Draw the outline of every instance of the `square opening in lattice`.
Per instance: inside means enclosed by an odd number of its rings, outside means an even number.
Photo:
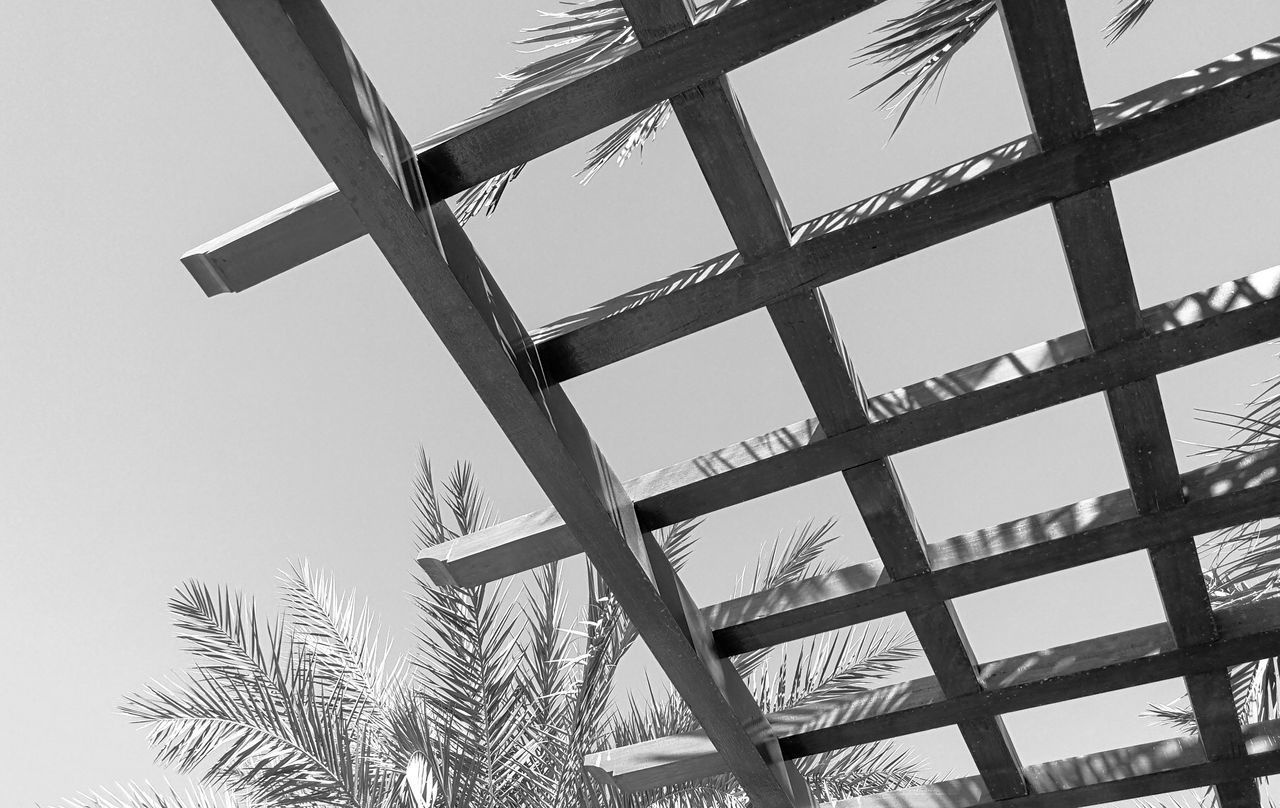
[[[1081,321],[1056,229],[1048,209],[1040,209],[1009,219],[824,286],[830,308],[869,396],[938,376],[1079,330]]]
[[[1211,3],[1188,3],[1175,8],[1154,4],[1148,13],[1127,33],[1109,46],[1104,31],[1119,9],[1120,5],[1073,0],[1069,5],[1082,68],[1094,107],[1142,90],[1258,43],[1266,36],[1280,33],[1280,6],[1270,3],[1248,3],[1233,5],[1231,14],[1223,14],[1221,8]]]
[[[1016,80],[998,22],[986,26],[964,50],[950,70],[940,95],[930,91],[921,97],[905,124],[890,138],[897,118],[876,108],[893,81],[854,98],[860,89],[882,74],[884,66],[849,63],[880,36],[875,29],[904,10],[885,3],[729,74],[792,216],[797,223],[832,211],[1000,146],[1029,133]]]
[[[767,312],[757,311],[570,380],[564,385],[594,437],[623,479],[644,474],[739,442],[810,417],[813,413]]]
[[[1165,616],[1147,552],[1137,552],[1032,578],[953,600],[977,657],[982,662],[995,661],[1163,622]]]
[[[1182,679],[1173,679],[1071,700],[1032,709],[1005,714],[1005,724],[1024,765],[1065,759],[1118,748],[1179,737],[1183,734],[1181,729],[1162,723],[1148,712],[1152,706],[1186,706],[1174,703],[1186,692]]]
[[[1003,422],[896,455],[894,460],[925,537],[931,542],[944,541],[958,535],[1059,508],[1128,487],[1104,398],[1095,395]]]
[[[733,242],[678,124],[673,117],[656,139],[620,167],[608,164],[584,187],[574,175],[581,169],[589,149],[614,129],[609,127],[535,161],[509,186],[492,218],[476,217],[466,229],[514,308],[530,330],[586,309],[648,283],[732,250]]]
[[[1234,434],[1239,426],[1258,431],[1257,437],[1262,440],[1268,432],[1266,425],[1239,420],[1249,412],[1248,402],[1268,389],[1269,383],[1280,371],[1276,343],[1263,343],[1163,374],[1158,378],[1180,468],[1184,472],[1228,459],[1226,454],[1212,450],[1238,443],[1242,436]],[[1262,420],[1267,423],[1274,422],[1264,414]]]
[[[1280,208],[1280,126],[1270,124],[1121,179],[1113,184],[1118,211],[1141,304],[1148,307],[1280,265],[1280,228],[1275,227],[1274,212]]]

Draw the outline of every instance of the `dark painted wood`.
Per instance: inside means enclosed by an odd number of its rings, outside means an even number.
[[[995,808],[1075,808],[1206,786],[1216,782],[1266,776],[1280,771],[1280,721],[1251,725],[1246,729],[1248,757],[1225,761],[1207,761],[1195,736],[1118,749],[1027,767],[1027,773],[1033,792],[1024,797],[996,802],[982,788],[979,778],[969,777],[906,790],[880,793],[826,804],[822,808]]]
[[[424,181],[433,201],[447,198],[716,77],[820,31],[879,4],[883,0],[751,0],[641,49],[537,97],[522,96],[511,104],[492,107],[416,146]],[[364,225],[332,186],[307,195],[188,253],[182,260],[208,294],[242,290],[343,245],[365,233]]]
[[[1052,150],[1093,132],[1092,115],[1071,29],[1066,0],[1000,0],[1000,10],[1033,132],[1043,151]],[[1106,348],[1143,334],[1141,313],[1111,187],[1105,183],[1051,204],[1086,330],[1094,349]],[[1150,377],[1107,391],[1106,397],[1130,488],[1140,514],[1181,505],[1182,494],[1174,451],[1156,378]],[[1182,529],[1175,540],[1148,551],[1167,621],[1180,645],[1194,646],[1213,640],[1216,630],[1193,533]],[[1207,756],[1213,761],[1242,755],[1245,747],[1226,669],[1191,676],[1185,682]],[[1218,792],[1223,808],[1244,808],[1261,805],[1257,789],[1235,784]]]
[[[1055,149],[1071,141],[1093,133],[1095,124],[1088,98],[1066,3],[1062,0],[997,0],[998,9],[1015,67],[1025,107],[1042,151]]]
[[[1280,266],[1145,310],[1143,336],[1091,354],[1085,332],[1076,332],[868,399],[873,423],[829,438],[812,418],[627,481],[625,490],[635,503],[642,529],[653,530],[927,444],[1280,337],[1280,271]],[[531,529],[506,525],[427,550],[419,560],[429,573],[444,564],[451,572],[438,580],[476,586],[579,552],[556,515],[544,512],[521,518]]]
[[[1280,514],[1280,453],[1280,449],[1256,457],[1206,466],[1182,476],[1189,497],[1178,509],[1138,514],[1127,489],[930,544],[928,548],[933,570],[929,574],[896,580],[889,578],[879,560],[861,563],[707,607],[707,619],[714,628],[717,650],[728,657],[907,611],[920,604],[964,596],[1179,540],[1182,525],[1198,534]]]
[[[560,388],[546,385],[519,349],[528,338],[462,231],[442,203],[431,209],[418,167],[390,113],[382,105],[319,0],[216,0],[216,6],[402,281],[560,513],[582,542],[590,558],[754,803],[785,808],[793,804],[788,792],[764,761],[656,587],[633,506]]]
[[[1029,709],[1263,658],[1280,652],[1280,601],[1272,600],[1222,610],[1223,635],[1209,645],[1193,649],[1177,646],[1166,624],[1162,623],[982,664],[977,673],[985,688],[967,695],[948,697],[932,676],[852,694],[843,698],[812,702],[767,716],[778,735],[780,751],[786,758],[796,758],[964,722],[998,713]],[[711,776],[725,769],[714,748],[700,733],[688,733],[603,752],[591,759],[592,765],[608,772],[612,781],[629,790]],[[1035,784],[1034,767],[1027,767],[1031,781]]]
[[[800,226],[795,247],[746,263],[725,255],[540,329],[535,335],[540,359],[552,380],[564,381],[810,289],[865,270],[1260,126],[1280,117],[1280,40],[1272,40],[1160,87],[1160,97],[1135,97],[1107,108],[1114,124],[1045,154],[1023,144],[1014,143]],[[1224,84],[1215,81],[1215,70],[1233,70],[1234,80]]]

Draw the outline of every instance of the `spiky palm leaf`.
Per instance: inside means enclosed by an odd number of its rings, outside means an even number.
[[[879,29],[880,38],[863,48],[855,59],[855,63],[868,63],[883,66],[885,72],[860,90],[859,95],[895,79],[897,83],[878,106],[896,117],[892,133],[896,133],[918,101],[931,89],[938,89],[956,56],[998,12],[996,0],[924,0],[914,12],[891,20]],[[1139,23],[1154,5],[1155,0],[1119,0],[1121,6],[1106,26],[1104,34],[1110,45]]]
[[[876,685],[917,653],[908,634],[890,629],[869,632],[844,630],[827,639],[800,643],[795,649],[775,649],[738,656],[733,661],[765,713],[820,699],[837,698]],[[918,764],[906,750],[892,743],[876,743],[810,757],[799,762],[800,769],[818,799],[832,800],[923,783]],[[761,548],[753,572],[739,581],[738,594],[759,591],[821,573],[830,568],[822,553],[836,537],[832,520],[820,523],[811,522]],[[655,695],[651,689],[646,700],[632,700],[614,723],[614,744],[625,745],[697,729],[696,724],[683,701],[669,693]],[[660,806],[747,805],[746,797],[731,777],[721,776],[689,784],[638,794],[634,804]]]
[[[187,773],[204,766],[204,781],[259,802],[283,806],[322,802],[359,808],[384,802],[396,779],[374,758],[366,725],[351,708],[361,700],[346,692],[346,686],[317,675],[318,661],[304,646],[285,642],[279,629],[260,633],[252,601],[223,591],[217,598],[204,586],[192,582],[178,592],[171,604],[182,637],[201,662],[189,675],[168,684],[158,683],[127,700],[124,711],[146,727],[159,761]]]
[[[180,637],[197,662],[187,676],[131,696],[124,711],[146,726],[160,762],[186,772],[201,770],[205,782],[235,797],[237,807],[325,804],[359,808],[455,808],[517,804],[548,808],[570,804],[623,808],[642,805],[701,806],[745,805],[745,796],[730,777],[627,796],[594,782],[580,764],[586,753],[692,726],[684,703],[666,693],[619,713],[612,690],[617,667],[636,639],[636,631],[600,577],[589,571],[587,612],[570,628],[565,625],[559,567],[536,570],[519,604],[490,588],[435,590],[424,583],[418,598],[426,647],[417,659],[417,678],[408,678],[380,640],[372,616],[326,577],[300,564],[280,577],[286,614],[270,624],[259,620],[254,600],[192,582],[180,588],[171,603]],[[859,639],[807,644],[754,680],[766,709],[805,698],[838,696],[869,684],[895,664],[895,638],[881,631]],[[424,453],[414,488],[419,544],[435,544],[482,528],[494,521],[492,511],[468,466],[459,465],[439,489]],[[803,765],[816,792],[835,798],[918,781],[907,757],[892,747],[868,746],[814,758]],[[821,551],[832,540],[831,523],[805,526],[771,548],[751,574],[749,588],[772,586],[822,570]],[[655,535],[678,570],[694,544],[696,523],[682,523]],[[122,793],[130,808],[186,808],[168,796],[136,789]]]
[[[229,794],[205,789],[191,789],[181,792],[169,785],[163,790],[146,783],[141,784],[129,783],[110,790],[105,789],[87,793],[63,801],[60,808],[259,808],[253,803]]]
[[[525,800],[537,770],[530,762],[537,745],[530,739],[530,702],[524,689],[515,610],[501,590],[486,586],[463,588],[437,588],[421,578],[416,600],[423,618],[419,632],[423,650],[418,666],[422,690],[430,715],[450,740],[450,755],[439,755],[439,762],[452,786],[455,804],[501,806]],[[415,488],[419,545],[429,546],[488,527],[494,520],[492,508],[481,492],[468,465],[458,464],[443,486],[443,510],[430,465],[423,454]],[[453,524],[447,524],[443,514],[447,511]]]

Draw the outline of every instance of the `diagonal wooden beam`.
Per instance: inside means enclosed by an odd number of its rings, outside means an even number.
[[[1065,0],[997,0],[1022,90],[1026,111],[1042,151],[1049,151],[1094,134],[1094,125]],[[1093,349],[1105,348],[1143,334],[1141,313],[1111,187],[1107,183],[1051,204],[1084,322]],[[1138,512],[1147,513],[1180,506],[1183,500],[1176,459],[1157,382],[1154,375],[1107,391],[1106,399]],[[1176,539],[1148,551],[1166,616],[1180,645],[1197,646],[1213,640],[1217,631],[1192,531],[1179,530]],[[1244,755],[1244,741],[1226,668],[1188,676],[1186,685],[1208,759],[1219,760]],[[1261,805],[1256,783],[1242,781],[1218,784],[1219,802],[1226,808]]]
[[[1095,113],[1099,127],[1097,133],[1040,154],[1029,141],[1015,142],[799,226],[794,247],[753,261],[743,261],[735,254],[724,255],[622,295],[535,332],[540,361],[553,381],[564,381],[784,299],[940,243],[1271,122],[1280,117],[1280,39],[1271,39],[1147,91],[1103,107]]]
[[[605,65],[591,64],[570,82],[535,96],[522,96],[486,110],[415,147],[420,168],[432,201],[446,198],[579,139],[719,75],[735,69],[879,4],[883,0],[750,0]],[[335,187],[328,185],[186,253],[182,261],[208,295],[243,290],[366,234],[364,225]]]
[[[668,610],[671,602],[654,582],[650,558],[629,499],[560,387],[546,385],[520,349],[529,338],[445,204],[431,207],[413,153],[319,0],[214,0],[219,11],[415,300],[554,504],[574,530],[589,557],[707,733],[720,750],[754,805],[790,808],[790,784],[780,781],[692,644],[683,626],[689,620]]]
[[[1194,649],[1178,645],[1165,622],[982,664],[977,669],[985,688],[963,696],[948,696],[933,676],[796,706],[767,716],[779,735],[780,750],[785,757],[797,758],[941,727],[998,713],[1024,710],[1265,658],[1280,652],[1280,601],[1271,600],[1220,610],[1221,636],[1211,644]],[[713,776],[724,771],[725,764],[704,734],[691,732],[604,751],[588,758],[588,765],[625,791],[636,791]]]
[[[929,544],[927,549],[932,568],[929,574],[896,580],[889,578],[881,561],[864,562],[706,607],[704,611],[713,630],[718,651],[728,657],[903,612],[916,604],[955,598],[1176,541],[1184,531],[1205,533],[1280,514],[1280,448],[1191,470],[1180,478],[1187,499],[1180,507],[1139,514],[1127,489]]]
[[[642,529],[653,530],[904,451],[1217,356],[1280,336],[1280,271],[1278,267],[1149,308],[1143,313],[1144,335],[1095,353],[1082,330],[868,399],[872,424],[830,437],[812,418],[630,480],[623,487],[635,504]],[[426,574],[442,585],[478,585],[577,554],[581,549],[554,509],[529,515],[425,551],[418,559]]]

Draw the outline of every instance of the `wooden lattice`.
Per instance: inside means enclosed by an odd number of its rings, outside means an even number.
[[[725,73],[876,5],[879,0],[752,0],[700,17],[685,0],[622,0],[641,45],[615,62],[540,95],[493,109],[411,148],[318,0],[215,0],[218,9],[336,183],[195,250],[182,259],[208,294],[242,290],[364,234],[371,235],[544,489],[553,507],[428,550],[418,561],[440,585],[478,585],[585,551],[703,727],[702,732],[599,753],[586,762],[598,776],[630,791],[730,771],[758,807],[814,804],[792,761],[806,755],[953,724],[960,728],[980,775],[861,799],[863,806],[1084,805],[1212,784],[1225,807],[1260,804],[1255,778],[1280,771],[1280,724],[1240,725],[1228,681],[1227,667],[1280,653],[1280,603],[1212,610],[1192,537],[1280,512],[1280,451],[1232,459],[1179,475],[1155,375],[1280,336],[1280,267],[1144,310],[1139,308],[1109,181],[1280,118],[1280,39],[1271,40],[1096,110],[1090,110],[1064,0],[1001,0],[999,7],[1034,134],[797,227],[789,219]],[[738,249],[532,333],[522,327],[444,199],[669,97]],[[1056,220],[1086,329],[881,395],[866,397],[822,298],[821,285],[1046,204]],[[615,476],[558,383],[761,307],[767,308],[817,416],[624,483]],[[1130,489],[926,545],[893,468],[894,454],[1094,393],[1106,394]],[[695,605],[649,531],[836,472],[844,475],[880,559],[704,608]],[[1168,622],[1031,654],[978,664],[949,599],[1137,550],[1148,551]],[[728,660],[730,656],[905,611],[935,676],[764,716]],[[1037,765],[1022,765],[1001,720],[1004,713],[1178,676],[1185,678],[1200,735]]]

